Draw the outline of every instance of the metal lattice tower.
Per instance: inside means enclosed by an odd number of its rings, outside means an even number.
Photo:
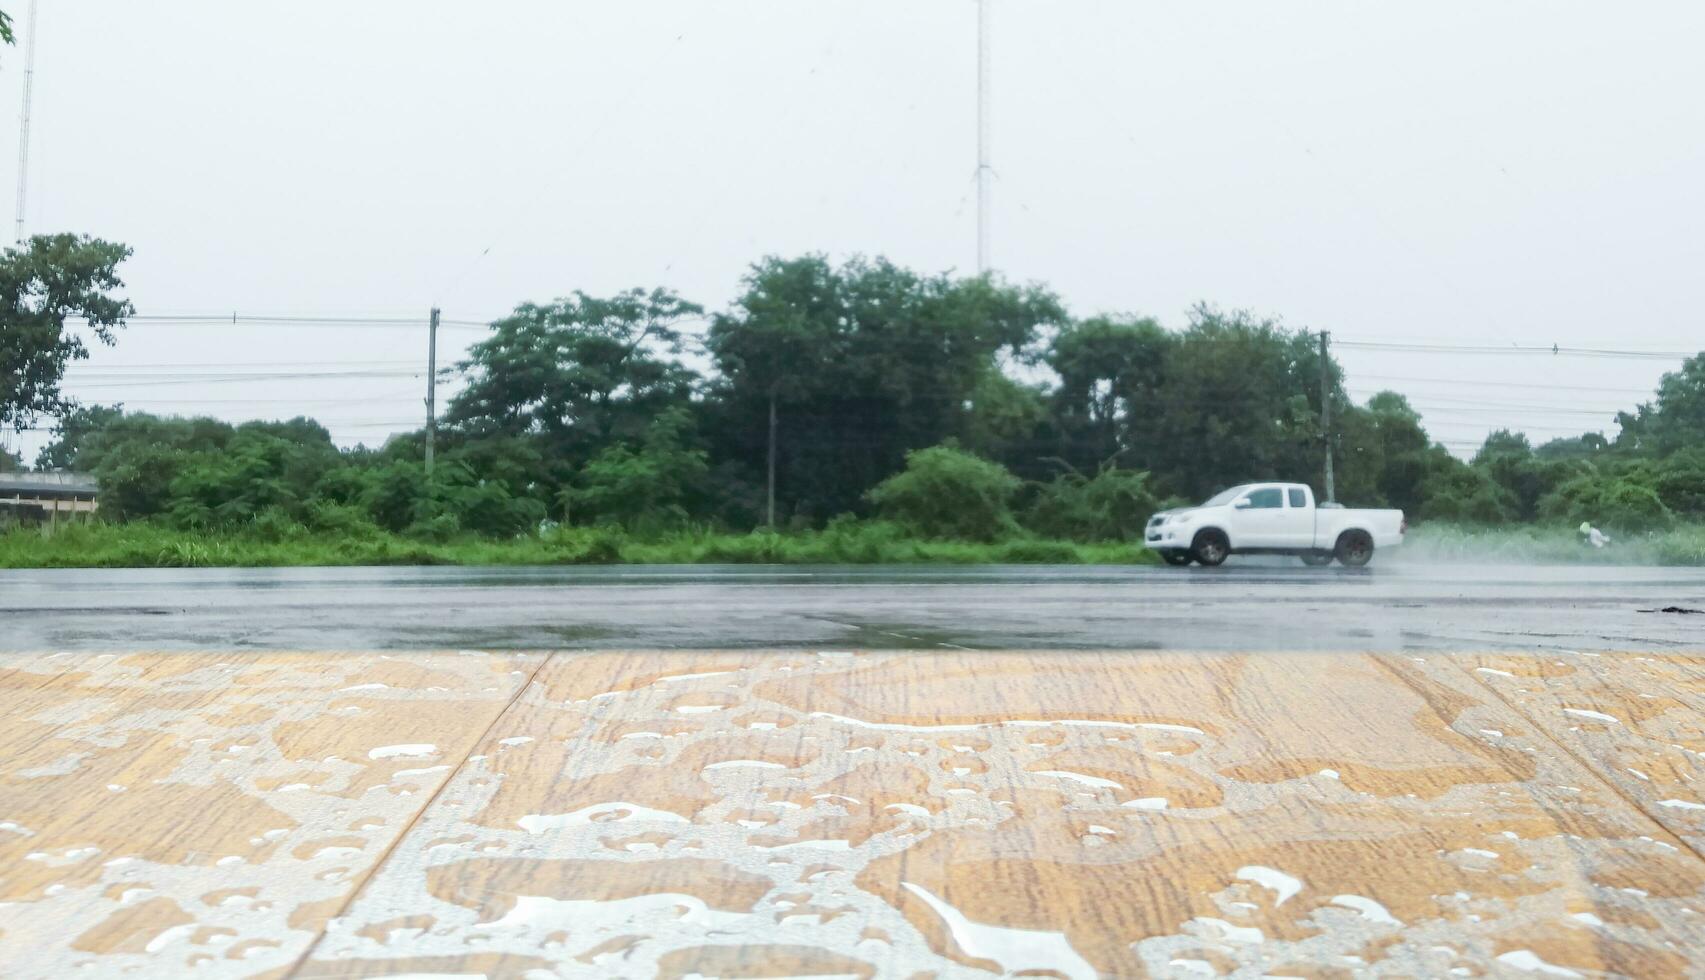
[[[977,258],[979,274],[989,272],[991,265],[991,200],[992,188],[990,92],[991,53],[990,48],[990,28],[991,0],[978,0],[978,166],[977,171],[978,227]]]
[[[22,94],[22,107],[18,156],[15,213],[15,242],[22,244],[24,240],[24,232],[27,192],[28,164],[35,54],[36,48],[37,0],[31,0],[26,27],[26,47]]]

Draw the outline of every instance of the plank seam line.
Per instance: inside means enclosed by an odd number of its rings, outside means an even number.
[[[1536,719],[1458,661],[1454,655],[1447,655],[1453,667],[1459,670],[1476,686],[1486,691],[1532,727],[1539,738],[1551,744],[1581,767],[1585,773],[1605,786],[1615,795],[1655,826],[1675,844],[1679,845],[1698,860],[1705,861],[1705,855],[1690,842],[1673,831],[1593,764],[1552,735]]]
[[[464,768],[469,758],[485,741],[499,722],[512,711],[521,697],[530,687],[543,666],[557,655],[558,650],[544,653],[523,682],[518,685],[514,693],[469,746],[463,757],[400,831],[389,846],[380,854],[370,869],[349,892],[349,896],[320,928],[317,936],[306,945],[302,953],[281,977],[297,978],[315,950],[325,938],[329,924],[345,915],[368,884],[388,862],[396,850]]]

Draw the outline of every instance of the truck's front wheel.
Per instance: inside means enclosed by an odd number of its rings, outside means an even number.
[[[1347,531],[1338,538],[1335,550],[1335,556],[1341,564],[1347,567],[1364,567],[1373,557],[1374,547],[1372,539],[1365,531]]]
[[[1199,532],[1193,540],[1191,554],[1203,566],[1211,567],[1220,565],[1225,561],[1230,552],[1229,542],[1223,532],[1210,529]]]

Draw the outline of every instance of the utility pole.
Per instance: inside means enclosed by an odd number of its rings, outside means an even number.
[[[435,439],[436,337],[440,319],[440,308],[434,307],[430,311],[428,377],[426,404],[427,420],[424,461],[425,477],[430,480],[433,472]]]
[[[777,443],[777,416],[776,393],[772,386],[769,403],[768,424],[768,465],[767,488],[767,525],[772,531],[775,526],[775,502]]]
[[[1328,351],[1329,332],[1323,330],[1320,334],[1320,347],[1321,418],[1325,444],[1325,466],[1324,470],[1326,502],[1331,503],[1335,502],[1335,480],[1333,458],[1330,407],[1329,359]]]
[[[32,105],[33,80],[36,46],[37,0],[31,0],[26,27],[27,36],[26,43],[25,66],[23,76],[21,126],[18,156],[15,213],[15,243],[22,244],[25,237],[24,233],[27,187],[27,175]]]
[[[991,50],[990,32],[991,0],[978,0],[978,156],[977,179],[978,209],[978,271],[980,275],[991,271],[991,203],[992,185],[990,96]]]

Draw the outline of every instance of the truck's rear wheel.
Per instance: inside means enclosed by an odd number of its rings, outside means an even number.
[[[1365,531],[1347,531],[1338,538],[1335,550],[1335,556],[1340,563],[1347,567],[1364,567],[1373,557],[1374,547],[1372,539]]]
[[[1180,550],[1169,550],[1161,551],[1161,556],[1167,564],[1175,566],[1186,566],[1190,564],[1193,559],[1191,555],[1188,551]]]
[[[1330,564],[1333,559],[1333,554],[1327,551],[1319,550],[1311,550],[1300,553],[1299,557],[1304,564],[1313,567],[1322,567]]]
[[[1220,565],[1225,561],[1230,552],[1229,542],[1223,532],[1210,529],[1199,532],[1193,539],[1191,553],[1195,560],[1204,566],[1211,567]]]

